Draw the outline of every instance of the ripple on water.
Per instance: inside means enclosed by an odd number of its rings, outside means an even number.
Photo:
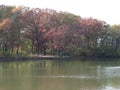
[[[83,79],[96,78],[92,76],[86,76],[74,75],[57,75],[59,76],[55,75],[56,76],[52,75],[54,76],[39,76],[39,78],[72,78],[79,79]]]

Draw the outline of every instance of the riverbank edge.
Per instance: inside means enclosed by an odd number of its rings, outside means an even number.
[[[120,59],[120,57],[111,57],[113,58],[109,57],[90,57],[76,56],[64,56],[50,55],[32,55],[30,56],[5,56],[7,57],[3,56],[0,56],[0,62],[4,62],[19,61],[31,61],[46,60],[74,60],[72,59],[77,60],[91,60],[89,61],[95,60],[99,61],[103,60],[108,61],[109,60],[110,61],[114,59],[115,61],[119,59]]]
[[[4,62],[15,61],[26,61],[30,60],[34,61],[39,60],[53,60],[58,59],[56,60],[61,59],[69,59],[72,57],[68,56],[58,56],[54,55],[56,56],[48,55],[40,55],[38,56],[6,56],[8,57],[4,56],[0,56],[0,62]]]

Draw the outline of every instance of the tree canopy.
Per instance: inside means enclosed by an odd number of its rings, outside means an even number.
[[[103,57],[116,57],[120,56],[120,25],[114,25],[112,26],[103,21],[97,19],[91,18],[83,18],[74,14],[66,12],[58,12],[54,10],[50,9],[31,8],[27,7],[21,7],[7,6],[1,5],[0,8],[0,54],[1,56],[6,55],[17,55],[36,54],[54,54],[61,55],[59,54],[66,55],[80,56]]]

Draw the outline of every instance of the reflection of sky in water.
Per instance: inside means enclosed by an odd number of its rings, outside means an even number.
[[[103,71],[105,76],[110,77],[120,77],[120,66],[115,66],[117,67],[105,67]]]
[[[101,89],[99,90],[120,90],[120,85],[119,87],[120,81],[119,82],[120,74],[120,66],[109,66],[111,67],[108,66],[106,67],[98,67],[97,70],[98,72],[99,70],[98,75],[101,77],[98,77],[102,80],[104,80],[104,84],[105,83]]]
[[[39,78],[67,78],[80,79],[86,79],[95,78],[91,76],[87,76],[83,75],[84,76],[80,75],[61,75],[57,76],[53,75],[51,76],[39,76]]]
[[[111,86],[106,86],[102,88],[101,89],[101,90],[120,90],[120,89],[119,89],[120,87],[119,88],[116,88]]]

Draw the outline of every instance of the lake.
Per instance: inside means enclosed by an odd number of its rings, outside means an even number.
[[[0,62],[0,90],[120,90],[120,60],[91,60],[93,59],[87,60],[83,60],[77,59],[79,60],[48,60],[32,61],[34,60],[27,61],[23,61],[17,62],[19,61],[13,62]]]

